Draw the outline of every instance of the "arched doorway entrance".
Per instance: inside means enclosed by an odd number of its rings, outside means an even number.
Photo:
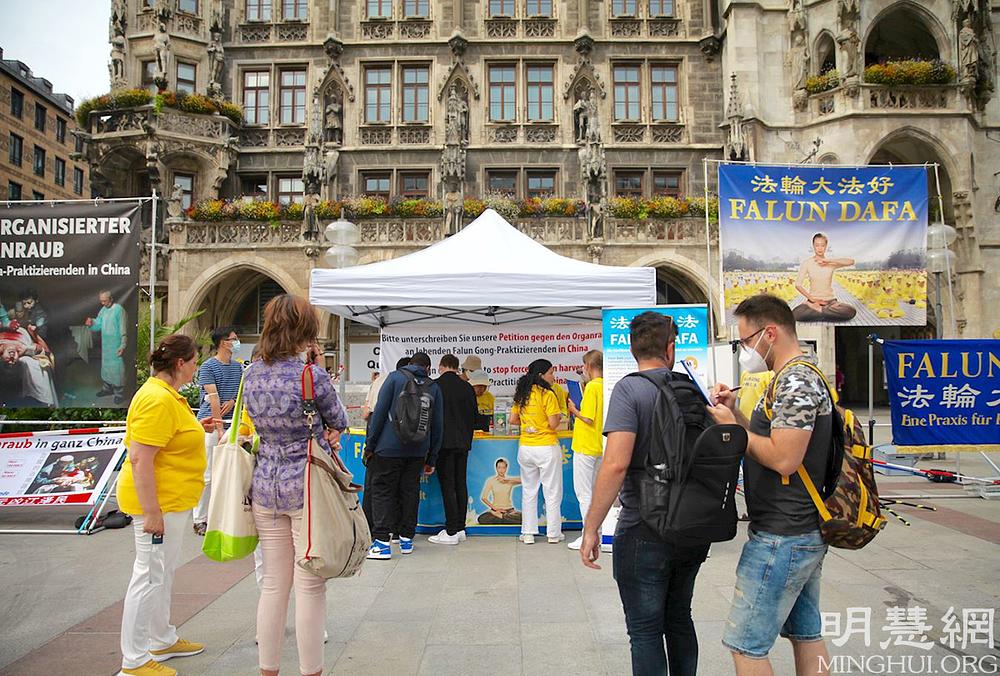
[[[199,306],[205,312],[197,319],[198,331],[208,331],[217,326],[231,326],[241,337],[243,344],[254,345],[263,328],[263,310],[268,301],[286,291],[279,283],[265,273],[251,268],[239,267],[227,273],[205,292]]]
[[[707,297],[700,285],[686,274],[672,267],[662,265],[656,267],[657,275],[657,304],[672,304],[707,303]]]

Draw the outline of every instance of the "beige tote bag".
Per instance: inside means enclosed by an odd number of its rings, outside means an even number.
[[[357,497],[363,487],[352,482],[352,477],[335,451],[331,457],[315,439],[313,422],[318,412],[315,406],[311,367],[307,364],[302,375],[304,409],[310,428],[310,435],[304,485],[303,531],[296,557],[297,564],[305,570],[324,579],[350,577],[359,572],[371,545],[370,529]]]

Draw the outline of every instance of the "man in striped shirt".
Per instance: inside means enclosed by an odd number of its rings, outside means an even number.
[[[211,335],[216,354],[205,361],[199,368],[198,379],[202,397],[198,415],[199,419],[210,417],[216,420],[222,420],[226,423],[231,423],[236,399],[244,366],[233,356],[240,346],[239,338],[234,330],[228,326],[214,329]],[[225,425],[221,425],[205,435],[205,445],[207,460],[204,478],[205,484],[202,496],[193,513],[194,529],[197,534],[202,536],[206,533],[211,481],[212,454]]]

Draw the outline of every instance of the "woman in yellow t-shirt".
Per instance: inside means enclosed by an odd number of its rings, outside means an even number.
[[[591,350],[583,356],[583,372],[586,382],[579,410],[570,399],[569,410],[576,418],[574,425],[572,442],[573,458],[573,480],[574,490],[580,506],[581,519],[585,520],[589,509],[593,487],[603,456],[603,353],[598,350]],[[582,543],[582,536],[568,545],[570,549],[579,550]]]
[[[117,485],[119,509],[134,516],[135,562],[124,602],[121,636],[123,658],[121,674],[169,676],[177,672],[158,664],[164,660],[201,653],[205,646],[179,638],[175,627],[170,624],[170,591],[190,513],[199,500],[203,489],[206,458],[204,443],[205,432],[214,430],[222,421],[209,418],[199,422],[179,388],[192,380],[197,369],[197,350],[194,341],[187,336],[170,335],[159,344],[148,359],[153,375],[137,391],[128,409],[125,441],[128,451]]]
[[[538,530],[538,518],[537,499],[540,486],[544,488],[546,511],[547,536],[550,543],[558,543],[566,538],[561,531],[562,469],[562,453],[556,432],[562,420],[560,406],[551,386],[555,377],[552,363],[544,359],[537,359],[530,364],[527,373],[517,381],[510,421],[520,425],[518,460],[522,485],[522,516],[521,541],[532,545]]]

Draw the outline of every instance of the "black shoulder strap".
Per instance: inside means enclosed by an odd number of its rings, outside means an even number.
[[[669,480],[676,476],[681,464],[681,456],[686,440],[686,430],[681,409],[671,386],[672,376],[668,371],[658,378],[647,372],[640,371],[628,375],[642,378],[655,385],[658,391],[658,397],[662,397],[670,418],[670,424],[663,429],[657,429],[657,423],[654,417],[653,437],[660,437],[659,441],[654,440],[649,449],[657,448],[657,443],[663,444],[664,458],[653,458],[651,452],[647,452],[644,464],[647,472],[663,473],[665,478]],[[664,438],[669,433],[669,438]]]

